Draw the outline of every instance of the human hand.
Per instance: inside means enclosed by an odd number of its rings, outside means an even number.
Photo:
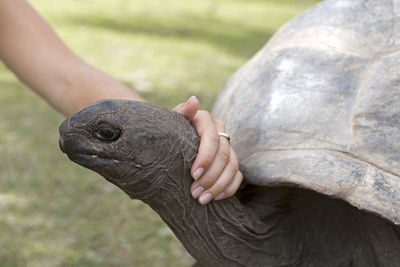
[[[219,200],[224,199],[233,195],[239,187],[243,179],[242,173],[238,169],[239,165],[236,155],[226,137],[219,136],[217,132],[225,132],[225,125],[220,121],[214,120],[209,112],[202,110],[198,110],[199,106],[199,102],[197,98],[192,96],[186,103],[182,103],[176,106],[173,110],[181,114],[193,125],[200,137],[200,142],[199,151],[191,169],[191,174],[195,181],[191,187],[191,192],[194,198],[198,198],[198,201],[202,204],[208,204],[212,199]]]

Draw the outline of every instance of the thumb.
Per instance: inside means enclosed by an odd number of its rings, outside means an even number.
[[[191,96],[185,103],[178,104],[177,106],[172,109],[172,110],[181,114],[188,120],[190,121],[196,114],[198,110],[199,106],[199,101],[195,96]]]

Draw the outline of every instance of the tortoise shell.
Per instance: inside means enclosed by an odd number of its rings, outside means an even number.
[[[358,208],[379,214],[395,223],[400,224],[400,2],[388,0],[325,0],[282,27],[258,53],[232,76],[219,96],[212,114],[225,122],[247,182],[258,185],[276,185],[289,184],[312,189],[321,193],[345,200]]]

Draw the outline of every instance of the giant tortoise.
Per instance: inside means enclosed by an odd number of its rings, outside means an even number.
[[[189,171],[199,143],[199,138],[189,123],[179,114],[150,104],[120,100],[105,100],[92,104],[66,120],[60,127],[60,146],[70,159],[97,172],[126,192],[130,197],[140,199],[151,206],[169,226],[200,266],[399,266],[400,260],[400,171],[400,2],[389,0],[325,0],[281,28],[262,50],[231,77],[215,103],[214,116],[225,122],[245,178],[245,183],[234,197],[202,206],[190,196],[189,188],[192,181]]]

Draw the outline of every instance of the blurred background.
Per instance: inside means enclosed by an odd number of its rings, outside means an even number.
[[[190,266],[194,261],[185,251],[167,227],[151,209],[138,201],[132,201],[121,191],[97,175],[71,162],[58,150],[58,126],[64,118],[23,85],[0,63],[0,266]],[[51,25],[72,50],[93,65],[128,85],[150,102],[171,108],[194,94],[200,99],[202,109],[211,109],[218,92],[230,75],[258,51],[281,25],[316,2],[315,0],[111,0],[84,1],[80,0],[57,1],[47,0],[31,0],[30,2]]]

